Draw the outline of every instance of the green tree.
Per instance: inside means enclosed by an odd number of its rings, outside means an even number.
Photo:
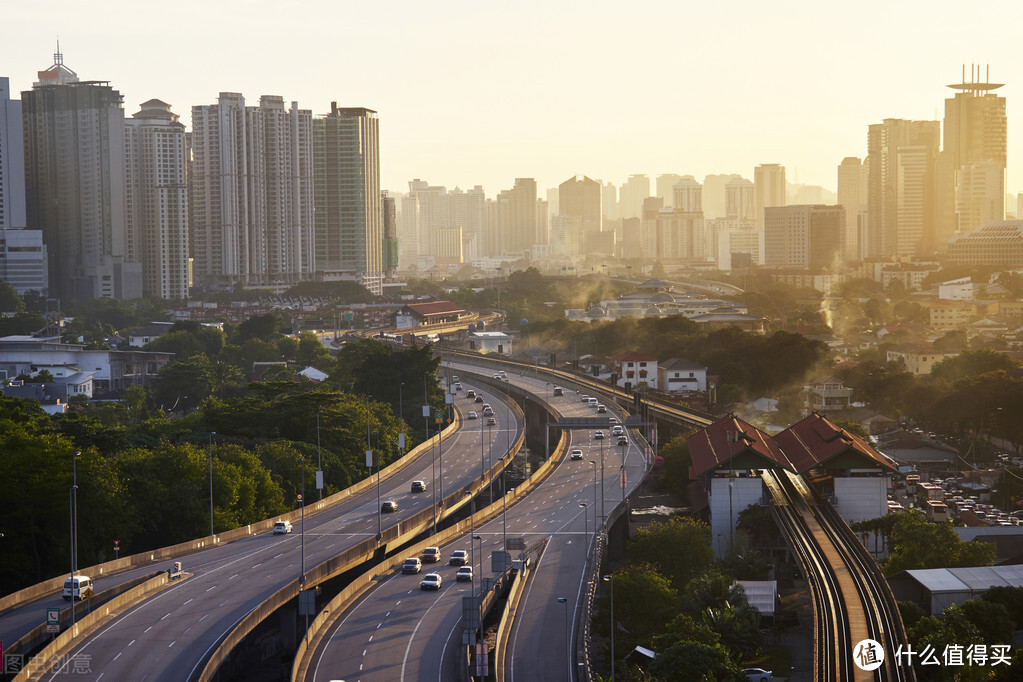
[[[22,313],[26,311],[26,307],[22,298],[12,286],[6,280],[0,280],[0,312],[9,313]]]
[[[993,543],[977,542],[962,542],[949,523],[931,523],[919,511],[911,510],[898,514],[892,532],[892,553],[882,566],[887,576],[903,570],[935,568],[947,568],[992,565],[996,555],[996,548]]]
[[[1004,605],[981,599],[969,600],[960,605],[963,612],[968,620],[976,626],[984,641],[990,644],[1001,644],[1012,643],[1014,627],[1014,622],[1008,610]]]
[[[198,354],[183,360],[176,360],[163,367],[158,373],[158,378],[152,385],[154,401],[164,409],[176,409],[191,410],[212,394],[215,384],[211,362],[205,354]]]
[[[1015,367],[1017,363],[1008,356],[988,349],[972,351],[965,351],[957,356],[949,357],[934,365],[931,372],[932,378],[953,381],[966,377],[981,375],[1000,370],[1005,370]]]
[[[1023,629],[1023,587],[1001,586],[995,586],[988,589],[982,596],[983,600],[998,604],[1005,606],[1014,622],[1014,629]]]
[[[680,641],[659,653],[649,667],[650,672],[654,679],[672,682],[704,682],[711,680],[741,679],[737,666],[732,662],[726,649],[721,645],[711,645],[699,642]]]
[[[663,631],[667,623],[673,618],[677,611],[678,593],[671,585],[669,581],[652,566],[644,563],[634,563],[614,572],[612,576],[615,599],[615,628],[620,624],[627,631],[629,640],[643,641]],[[601,600],[601,610],[606,611],[608,604]],[[624,647],[618,648],[618,652],[630,650]]]
[[[926,611],[915,602],[909,601],[898,601],[897,604],[904,626],[907,631],[913,627],[923,618],[927,616]]]
[[[656,521],[638,530],[628,547],[629,555],[636,561],[649,563],[670,579],[673,586],[679,590],[696,576],[704,572],[711,566],[713,559],[709,527],[704,523],[687,516],[674,516],[664,521]]]

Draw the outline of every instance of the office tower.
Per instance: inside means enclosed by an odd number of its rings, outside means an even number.
[[[361,276],[372,292],[380,293],[378,282],[383,274],[383,211],[381,203],[379,149],[379,124],[375,111],[360,107],[342,108],[332,101],[330,114],[313,119],[314,152],[316,175],[316,225],[317,269],[326,271],[341,270],[353,271]]]
[[[754,183],[738,176],[727,182],[725,186],[725,217],[749,222],[755,224],[756,220],[755,199],[755,188]]]
[[[805,205],[795,205],[780,207],[766,207],[765,212],[764,243],[765,266],[777,268],[807,268],[814,271],[824,268],[833,268],[842,259],[842,245],[844,234],[845,209],[841,206]]]
[[[765,217],[764,210],[769,207],[785,206],[787,202],[786,197],[786,187],[785,168],[777,164],[761,164],[754,169],[755,201],[754,209],[756,213],[757,227],[763,227]]]
[[[602,184],[601,197],[602,216],[608,220],[617,220],[620,216],[618,209],[618,194],[617,187],[611,182]]]
[[[602,231],[602,188],[599,182],[584,176],[575,176],[561,183],[558,191],[560,211],[559,216],[574,216],[579,218],[579,225],[582,233],[598,233]]]
[[[550,245],[550,209],[549,204],[546,200],[538,198],[536,202],[536,238],[533,245],[534,246],[533,255],[544,253],[544,250],[535,248],[538,245]]]
[[[420,217],[419,199],[415,192],[411,192],[402,197],[400,204],[401,208],[398,220],[398,270],[403,271],[409,271],[418,270]]]
[[[644,203],[644,209],[640,227],[642,256],[646,258],[691,263],[702,263],[706,261],[706,234],[703,214],[699,211],[688,211],[678,207],[664,209],[662,200],[658,197],[650,197]],[[688,186],[682,191],[675,194],[676,201],[698,201],[699,192]],[[699,189],[699,182],[691,181]]]
[[[146,296],[177,300],[188,298],[188,203],[185,166],[186,154],[184,126],[166,103],[153,99],[141,104],[141,109],[125,122],[126,249],[129,259],[142,263],[143,292]]]
[[[26,219],[29,228],[41,229],[48,252],[51,296],[76,299],[105,297],[136,298],[142,295],[141,265],[127,260],[125,235],[124,118],[121,95],[104,81],[80,81],[76,73],[64,65],[62,53],[56,52],[53,66],[39,73],[31,91],[22,92],[25,153]]]
[[[433,236],[436,228],[452,226],[452,217],[450,213],[450,203],[446,199],[447,191],[444,186],[431,186],[428,182],[417,179],[409,181],[409,196],[416,196],[419,208],[418,235],[419,233],[418,252],[420,257],[434,255]]]
[[[382,211],[381,226],[383,238],[382,255],[382,270],[385,276],[393,277],[398,265],[398,248],[397,225],[396,200],[384,190],[381,194],[381,207]]]
[[[661,174],[656,179],[656,196],[662,199],[665,207],[673,207],[674,194],[673,189],[676,183],[683,179],[683,176],[676,174]]]
[[[486,227],[486,198],[484,189],[480,184],[464,191],[457,187],[449,192],[444,198],[448,204],[446,212],[449,217],[449,227],[462,227],[463,253],[466,261],[490,255],[492,250],[490,234]]]
[[[547,188],[546,193],[547,203],[550,209],[552,215],[558,215],[559,213],[560,199],[559,188]]]
[[[990,83],[989,69],[981,83],[980,65],[971,68],[970,82],[966,80],[964,64],[962,82],[946,86],[957,91],[953,97],[945,100],[942,161],[939,165],[940,196],[953,197],[951,207],[947,201],[940,206],[936,239],[936,248],[941,248],[953,234],[968,232],[988,222],[1004,220],[1004,205],[1007,134],[1006,99],[991,92],[1004,86],[998,83]]]
[[[463,250],[463,236],[461,227],[440,227],[435,230],[434,240],[435,244],[435,260],[436,264],[456,265],[464,263]]]
[[[675,210],[687,213],[703,213],[702,200],[702,186],[693,177],[687,175],[682,178],[673,186],[672,191],[673,201],[672,206]]]
[[[727,201],[726,190],[727,186],[732,180],[741,179],[741,176],[734,174],[707,174],[703,181],[703,208],[704,214],[708,219],[727,216]]]
[[[856,261],[862,258],[860,250],[861,239],[858,217],[861,209],[867,205],[867,179],[866,168],[858,157],[846,157],[838,167],[837,190],[838,195],[837,203],[845,208],[846,213],[845,224],[846,231],[844,257],[848,261]]]
[[[190,215],[190,230],[196,276],[205,284],[216,286],[244,285],[285,287],[312,277],[316,267],[314,244],[313,125],[311,110],[300,110],[294,101],[287,110],[280,96],[262,96],[258,107],[247,106],[241,93],[221,92],[216,104],[192,107],[191,163],[192,209]]]
[[[26,228],[24,156],[21,101],[10,99],[9,78],[0,76],[0,229]]]
[[[623,184],[620,191],[619,212],[619,217],[625,218],[642,217],[644,200],[650,196],[650,182],[646,175],[630,175],[628,180]]]
[[[534,244],[546,243],[546,238],[540,238],[537,216],[537,191],[535,179],[529,178],[517,178],[512,189],[502,191],[497,198],[497,219],[496,234],[498,255],[528,253]]]
[[[882,123],[870,125],[868,129],[867,190],[868,220],[865,257],[904,257],[929,253],[935,246],[935,163],[938,153],[940,131],[938,121],[915,121],[900,119],[885,119]]]

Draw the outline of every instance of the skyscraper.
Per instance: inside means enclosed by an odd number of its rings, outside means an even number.
[[[867,186],[868,221],[865,257],[903,257],[927,253],[933,248],[935,239],[935,163],[937,159],[940,133],[938,121],[915,121],[900,119],[886,119],[882,122],[868,127]]]
[[[598,232],[602,231],[601,184],[597,181],[584,176],[575,176],[559,184],[559,216],[575,216],[579,218],[582,232]]]
[[[502,191],[497,198],[497,225],[496,234],[499,255],[529,252],[534,244],[546,243],[546,238],[540,238],[537,211],[537,190],[536,181],[531,178],[517,178],[512,189]]]
[[[659,175],[656,179],[656,196],[662,199],[665,207],[672,207],[674,198],[673,189],[676,183],[683,179],[683,176],[672,173]]]
[[[642,216],[644,208],[644,200],[651,195],[649,178],[645,175],[639,174],[634,174],[623,184],[620,191],[619,210],[618,216],[624,218],[633,218]]]
[[[316,218],[317,270],[353,270],[371,281],[366,286],[380,294],[379,282],[383,272],[383,237],[379,155],[379,127],[375,111],[364,108],[340,108],[332,101],[330,114],[314,119],[316,185]]]
[[[125,159],[127,252],[130,260],[142,262],[143,293],[148,296],[170,299],[183,299],[188,297],[188,207],[185,174],[186,151],[184,126],[166,103],[153,99],[141,104],[141,110],[125,121]]]
[[[26,227],[25,196],[24,156],[21,101],[10,99],[9,78],[0,76],[0,229],[21,228]]]
[[[968,232],[988,222],[1004,219],[1005,174],[1007,154],[1007,133],[1006,100],[992,92],[1004,85],[990,82],[989,76],[980,83],[980,66],[971,67],[970,82],[966,80],[964,64],[963,82],[947,86],[957,92],[953,97],[945,100],[945,108],[940,186],[940,193],[946,197],[952,196],[951,216],[947,202],[942,205],[936,239],[939,249],[954,234]]]
[[[867,180],[866,169],[858,157],[846,157],[838,167],[837,190],[838,196],[837,200],[838,204],[844,207],[846,214],[845,223],[844,256],[847,261],[855,261],[862,258],[861,250],[862,236],[860,232],[859,217],[861,209],[865,208],[867,203]]]
[[[765,218],[764,209],[770,207],[785,206],[787,202],[786,197],[786,185],[785,168],[778,164],[761,164],[754,169],[755,200],[754,208],[757,227],[763,227]]]
[[[725,186],[725,217],[736,219],[740,221],[749,221],[754,224],[756,215],[755,204],[755,185],[750,181],[741,177],[730,180]]]
[[[64,65],[59,49],[50,68],[40,72],[32,90],[22,93],[25,152],[26,221],[29,227],[42,230],[49,257],[50,294],[57,297],[85,299],[102,297],[135,298],[142,294],[141,265],[127,260],[125,232],[124,121],[121,95],[104,81],[80,81],[76,73]]]
[[[313,276],[315,266],[314,241],[312,123],[311,110],[300,110],[294,101],[287,110],[280,96],[261,96],[259,107],[247,107],[241,93],[221,92],[216,104],[192,107],[191,164],[192,204],[190,218],[191,244],[197,278],[208,284],[220,286],[246,285],[283,287]]]

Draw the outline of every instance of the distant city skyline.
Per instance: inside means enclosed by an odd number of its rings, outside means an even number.
[[[948,84],[959,82],[963,63],[987,65],[1008,101],[1007,193],[1023,191],[1023,173],[1014,170],[1023,155],[1023,115],[1017,112],[1014,95],[1023,79],[1015,48],[1023,7],[1011,2],[986,3],[982,12],[966,12],[951,2],[864,3],[850,11],[800,1],[780,9],[746,1],[719,6],[653,2],[633,4],[627,13],[616,3],[592,2],[584,19],[568,4],[524,3],[513,13],[477,3],[443,2],[429,7],[405,1],[380,5],[254,0],[240,16],[234,6],[186,1],[151,18],[123,0],[106,2],[102,14],[78,3],[55,0],[44,15],[30,5],[13,4],[0,10],[6,28],[0,58],[16,99],[51,62],[58,36],[67,63],[85,80],[104,80],[123,95],[126,113],[154,97],[169,104],[191,130],[190,108],[214,101],[220,92],[244,92],[250,100],[273,94],[322,116],[330,112],[330,101],[380,112],[381,188],[403,192],[414,177],[449,188],[483,186],[490,197],[513,185],[515,178],[534,177],[541,192],[579,174],[620,185],[630,176],[738,174],[751,179],[756,165],[774,163],[785,166],[789,182],[837,188],[837,167],[845,157],[866,157],[867,127],[887,118],[940,121]]]

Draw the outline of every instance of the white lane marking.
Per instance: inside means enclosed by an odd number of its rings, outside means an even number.
[[[199,620],[200,622],[205,619],[208,615],[209,614],[204,614]]]
[[[404,657],[402,662],[400,678],[401,682],[405,681],[405,671],[412,645],[417,632],[429,613],[440,601],[444,597],[443,593],[437,595],[433,603],[424,613],[409,636],[409,640],[406,648]]]
[[[168,617],[170,614],[170,612],[166,613],[164,616],[160,618],[161,621]]]
[[[135,642],[137,640],[133,639],[127,646],[132,646]]]
[[[145,629],[144,633],[146,633],[150,630],[151,630],[153,626],[150,626]]]
[[[365,656],[368,650],[364,649],[363,653],[362,654],[363,658]]]
[[[232,580],[241,574],[233,574],[229,579],[230,580]]]
[[[123,652],[120,652],[111,660],[115,661],[121,656]]]
[[[173,647],[176,642],[176,641],[177,640],[173,641],[168,645],[168,648]]]
[[[522,618],[515,618],[513,621],[513,630],[511,643],[509,651],[514,652],[516,645],[520,626],[522,622]],[[537,557],[533,570],[535,571],[539,566],[544,555],[549,548],[551,543],[549,541]],[[534,581],[529,581],[526,592],[520,599],[520,604],[524,604],[528,601]],[[510,680],[514,682],[515,676],[515,657],[512,655],[510,666]]]
[[[372,642],[373,638],[373,635],[371,635],[368,640],[370,642]]]
[[[385,615],[384,617],[386,618],[390,616],[392,612],[390,611],[388,611]]]
[[[214,585],[207,589],[206,592],[207,592],[211,591],[217,587],[217,585]]]
[[[186,605],[192,601],[193,599],[191,598],[182,604],[182,606]]]

